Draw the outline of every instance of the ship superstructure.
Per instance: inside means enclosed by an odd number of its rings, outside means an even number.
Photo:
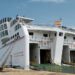
[[[16,18],[15,19],[11,18],[7,17],[9,18],[5,18],[1,20],[0,21],[0,66],[1,68],[4,64],[8,65],[17,66],[21,67],[25,69],[29,69],[30,65],[33,64],[45,64],[49,63],[51,64],[52,63],[60,65],[66,63],[75,63],[75,57],[74,59],[75,55],[75,31],[74,29],[61,26],[62,27],[55,27],[44,25],[38,25],[38,24],[36,25],[32,24],[33,19],[25,17],[20,16],[16,16]]]

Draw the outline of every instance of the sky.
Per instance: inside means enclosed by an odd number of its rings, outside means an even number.
[[[34,22],[32,23],[39,24],[53,24],[54,22],[55,21],[60,19],[61,17],[62,21],[62,25],[64,26],[71,27],[75,27],[75,0],[0,0],[0,19],[6,17],[14,17],[14,19],[16,15],[24,16],[34,19]]]

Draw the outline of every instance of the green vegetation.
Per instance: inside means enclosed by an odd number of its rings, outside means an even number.
[[[62,66],[64,65],[61,66],[53,64],[36,64],[32,65],[33,67],[33,69],[38,70],[42,70],[54,72],[58,72],[69,73],[75,73],[75,66]]]

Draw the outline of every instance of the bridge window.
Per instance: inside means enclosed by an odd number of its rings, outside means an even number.
[[[1,30],[3,30],[3,25],[1,25]]]
[[[6,29],[7,29],[7,25],[5,24],[0,26],[0,31]]]
[[[60,31],[59,36],[63,36],[63,33],[61,32]]]
[[[33,32],[29,32],[29,35],[33,35]]]
[[[57,36],[57,33],[55,33],[55,36]]]
[[[66,39],[66,36],[64,36],[64,39]]]
[[[1,32],[0,33],[0,37],[4,37],[4,36],[8,35],[8,31],[6,30]]]
[[[75,40],[75,37],[73,37],[73,40]]]
[[[48,37],[48,34],[43,34],[44,37]]]
[[[15,27],[15,31],[19,29],[20,27],[21,29],[21,25],[19,24],[18,23]]]
[[[5,35],[8,35],[8,31],[6,29],[5,31]]]
[[[5,23],[4,25],[4,29],[7,29],[7,25]]]
[[[19,33],[20,32],[17,33],[12,36],[11,35],[11,39],[16,38],[16,39],[20,38]]]
[[[19,33],[19,31],[17,34],[18,37]]]
[[[4,35],[4,31],[1,32],[1,37],[5,36]]]

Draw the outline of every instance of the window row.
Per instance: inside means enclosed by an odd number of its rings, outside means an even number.
[[[7,24],[2,24],[4,25],[0,25],[0,31],[6,29],[7,29]]]
[[[17,21],[15,18],[10,24],[11,28]]]
[[[63,33],[61,32],[59,32],[59,36],[63,36]],[[57,33],[55,33],[55,36],[57,36]]]
[[[47,34],[45,33],[44,32],[43,37],[48,37],[49,36],[50,38],[50,34]],[[29,32],[29,35],[34,35],[34,33],[33,32]],[[59,36],[63,36],[63,33],[61,32],[60,31]],[[53,34],[56,36],[57,36],[57,33]]]
[[[19,24],[18,23],[15,27],[15,31],[19,29],[20,27],[21,29],[21,25]]]
[[[29,35],[33,36],[35,34],[33,32],[29,32]],[[48,37],[48,34],[43,34],[44,37]],[[50,35],[49,36],[50,38]]]
[[[13,18],[7,17],[9,18],[4,18],[0,20],[0,24],[8,21],[8,22]]]
[[[64,36],[64,39],[67,39],[67,36]],[[73,37],[73,40],[75,40],[75,37]]]
[[[14,35],[9,38],[12,39],[16,37],[19,37],[19,32]]]
[[[4,36],[8,35],[8,31],[6,30],[1,32],[0,33],[0,37],[4,37]]]
[[[2,44],[4,44],[14,38],[18,39],[20,36],[19,37],[19,32],[9,38],[7,38],[7,37],[2,39],[1,42],[2,40]]]
[[[35,34],[33,32],[29,32],[29,35],[33,36]],[[48,34],[43,34],[43,37],[48,37]],[[59,36],[63,36],[63,33],[61,32],[60,31]],[[68,37],[64,36],[64,40],[65,39]],[[57,36],[57,33],[55,33],[55,36]],[[73,40],[75,40],[75,37],[73,37]],[[49,36],[50,38],[50,33]]]

